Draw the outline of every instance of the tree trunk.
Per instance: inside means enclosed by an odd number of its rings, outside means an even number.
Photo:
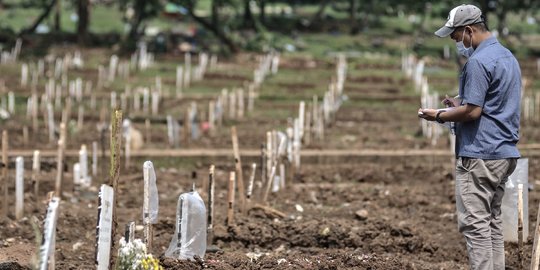
[[[351,36],[352,35],[358,34],[359,30],[358,19],[357,13],[358,15],[358,8],[359,4],[358,0],[349,0],[350,5],[349,10],[349,18],[351,27],[350,32]]]
[[[490,0],[484,0],[479,2],[480,4],[480,8],[482,12],[482,13],[485,17],[486,21],[486,26],[487,24],[487,20],[489,12],[490,12],[489,5]]]
[[[312,23],[317,21],[321,20],[323,16],[326,9],[326,8],[330,2],[330,0],[324,0],[320,3],[319,8],[314,16],[313,16],[311,21]]]
[[[264,25],[266,24],[266,12],[265,14],[266,6],[266,0],[260,0],[259,3],[260,12],[259,17],[260,23]]]
[[[212,10],[211,14],[212,22],[213,27],[218,27],[219,17],[219,9],[220,3],[217,3],[221,1],[219,0],[213,0],[211,6],[211,10]]]
[[[236,44],[228,37],[224,33],[220,31],[220,28],[215,27],[210,23],[195,14],[193,8],[188,8],[188,12],[191,17],[197,22],[210,31],[222,42],[228,47],[231,52],[235,53],[239,51],[239,50]]]
[[[244,27],[248,29],[255,29],[254,21],[253,16],[250,5],[251,0],[244,0],[244,6],[243,23]]]
[[[498,21],[497,31],[498,30],[500,36],[504,38],[507,36],[503,33],[505,28],[506,28],[506,13],[503,9],[502,7],[498,7],[497,15]]]
[[[56,5],[54,21],[54,30],[58,32],[61,30],[61,1],[63,0],[56,0]]]
[[[22,30],[19,34],[19,36],[25,34],[34,32],[39,25],[44,19],[48,17],[53,8],[54,7],[57,0],[51,0],[51,1],[45,8],[43,12],[34,22],[31,26]]]
[[[78,17],[77,32],[78,40],[79,44],[86,44],[88,40],[88,29],[90,16],[89,12],[89,8],[90,0],[79,0],[78,3]]]

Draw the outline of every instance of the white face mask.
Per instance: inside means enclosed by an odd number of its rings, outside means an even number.
[[[471,47],[465,47],[464,43],[463,42],[465,33],[465,29],[464,29],[462,37],[462,41],[457,42],[456,45],[458,52],[463,56],[467,58],[471,56],[473,54],[474,50],[474,49],[472,46],[472,35],[471,38]]]

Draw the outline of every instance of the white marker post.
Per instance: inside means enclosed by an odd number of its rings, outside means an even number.
[[[22,87],[26,87],[28,84],[28,79],[29,73],[28,66],[25,62],[21,67],[21,85]]]
[[[2,165],[3,163],[2,170],[2,182],[3,180],[2,187],[3,191],[2,208],[2,216],[6,218],[8,211],[8,195],[9,197],[8,189],[9,185],[8,172],[8,134],[7,130],[3,130],[2,133]]]
[[[153,231],[152,224],[157,224],[158,219],[159,203],[158,191],[156,181],[156,177],[153,165],[151,161],[146,161],[143,165],[144,190],[143,213],[144,235],[145,242],[148,251],[152,251],[153,237]]]
[[[87,149],[85,144],[83,144],[79,152],[80,175],[81,184],[85,187],[89,187],[91,184],[91,178],[88,174],[88,158]]]
[[[252,163],[252,169],[248,185],[246,196],[246,204],[248,205],[248,209],[250,207],[252,194],[253,192],[253,188],[256,172],[257,163]]]
[[[183,83],[184,83],[183,88],[185,89],[189,88],[191,79],[191,55],[190,53],[186,53],[185,56],[185,66]]]
[[[20,156],[16,158],[16,179],[15,177],[16,185],[16,191],[15,189],[16,201],[15,208],[16,208],[15,212],[16,220],[20,220],[23,216],[24,208],[24,157]]]
[[[48,122],[49,134],[49,142],[52,143],[54,142],[55,138],[55,131],[54,116],[53,107],[51,103],[47,103]]]
[[[213,242],[213,229],[214,209],[215,187],[215,166],[211,164],[209,171],[209,176],[208,197],[208,203],[207,224],[207,237],[208,235],[207,242],[210,246]]]
[[[73,166],[73,181],[74,191],[80,184],[81,186],[81,174],[80,163],[75,163]]]
[[[98,145],[96,141],[92,142],[92,173],[93,177],[97,177],[98,159]]]
[[[182,98],[182,94],[183,78],[183,70],[182,66],[177,66],[176,73],[176,97],[178,98]]]
[[[214,101],[210,101],[209,103],[208,120],[208,131],[211,137],[212,136],[215,134],[215,103]]]
[[[160,92],[158,91],[153,91],[151,95],[152,97],[152,115],[156,115],[158,114],[160,99]]]
[[[523,219],[524,221],[523,214],[523,184],[518,184],[518,269],[524,269],[523,260]]]
[[[50,201],[48,205],[44,226],[44,229],[42,245],[40,247],[40,259],[39,268],[40,270],[55,269],[55,265],[54,254],[55,249],[56,227],[58,214],[58,210],[60,199],[57,197],[53,197]]]
[[[113,212],[114,196],[114,191],[112,187],[107,185],[102,185],[99,194],[98,217],[97,236],[96,243],[96,253],[95,262],[98,270],[108,270],[109,268],[110,253],[112,241]]]
[[[9,92],[8,93],[8,111],[11,115],[12,114],[15,112],[15,97],[13,92],[11,91]]]
[[[84,122],[84,107],[81,105],[79,105],[78,109],[78,113],[77,130],[80,132],[82,130]]]
[[[235,191],[235,181],[236,177],[235,176],[235,172],[230,172],[230,173],[228,189],[228,201],[227,222],[227,226],[231,226],[234,222],[234,211]]]
[[[40,178],[39,180],[40,168],[40,151],[36,149],[33,153],[32,173],[32,181],[34,188],[34,197],[37,199],[39,195],[39,184]]]
[[[237,114],[238,118],[242,119],[244,116],[244,91],[243,89],[239,89],[237,90],[238,106],[238,110]]]
[[[143,110],[144,114],[148,114],[149,113],[150,97],[150,92],[148,88],[144,88],[143,91]]]
[[[299,134],[300,140],[303,138],[304,134],[305,113],[305,103],[304,101],[300,101],[299,108],[299,118],[298,116],[299,122]]]

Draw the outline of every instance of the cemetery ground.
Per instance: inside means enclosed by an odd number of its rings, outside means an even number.
[[[260,169],[257,170],[251,205],[260,204],[268,207],[255,207],[242,213],[236,200],[233,224],[226,224],[229,171],[235,171],[230,127],[236,126],[246,186],[254,162],[260,167],[260,149],[268,131],[288,128],[288,118],[298,117],[299,101],[305,101],[307,112],[312,106],[313,95],[317,95],[319,103],[336,75],[336,58],[281,55],[278,73],[267,77],[256,92],[253,110],[231,118],[225,113],[222,125],[216,126],[213,133],[201,129],[201,136],[195,140],[181,130],[178,148],[169,144],[166,115],[173,115],[181,121],[194,100],[198,103],[200,123],[208,121],[208,102],[221,94],[223,88],[232,89],[247,86],[244,82],[251,82],[261,58],[250,54],[242,54],[230,59],[220,59],[216,67],[207,71],[202,80],[192,82],[180,100],[174,96],[176,66],[184,62],[184,56],[157,56],[154,65],[144,71],[133,71],[125,78],[118,78],[98,91],[96,109],[90,109],[90,96],[84,96],[81,103],[85,110],[81,127],[77,128],[77,103],[73,103],[72,124],[68,125],[67,153],[62,196],[57,224],[55,256],[57,269],[94,269],[99,184],[108,182],[109,157],[99,155],[98,170],[89,188],[74,186],[72,173],[81,143],[91,147],[94,141],[103,146],[96,125],[110,116],[110,91],[123,92],[127,84],[131,87],[155,85],[156,76],[160,76],[164,91],[172,94],[161,99],[157,114],[134,110],[130,102],[124,116],[132,120],[132,126],[143,134],[144,144],[140,150],[133,150],[127,169],[125,155],[122,154],[117,199],[117,243],[124,231],[124,225],[131,221],[142,225],[143,186],[142,163],[149,159],[155,164],[159,194],[159,221],[154,226],[154,243],[150,250],[167,269],[468,269],[465,242],[457,230],[455,210],[452,154],[446,134],[433,143],[423,137],[416,111],[420,106],[420,96],[414,89],[413,83],[402,71],[399,57],[384,55],[369,55],[347,58],[347,72],[343,93],[347,98],[324,130],[324,138],[303,138],[301,166],[286,177],[285,187],[269,195],[266,205],[262,200],[264,191]],[[46,209],[47,193],[55,189],[56,169],[56,139],[51,142],[41,114],[37,133],[32,132],[32,121],[26,117],[26,99],[31,93],[29,87],[22,87],[20,81],[21,64],[0,66],[6,88],[16,93],[16,113],[2,124],[9,134],[9,215],[1,220],[0,241],[0,262],[14,262],[26,268],[38,248],[36,234],[44,229],[42,223]],[[207,203],[209,166],[216,165],[214,240],[220,251],[207,253],[202,261],[181,261],[162,256],[173,237],[178,196],[190,190],[193,184]],[[525,266],[529,263],[534,228],[540,196],[534,178],[540,168],[536,145],[540,136],[533,119],[522,124],[522,155],[530,158],[529,181],[533,187],[529,194],[529,237],[525,244]],[[42,151],[39,193],[35,196],[30,175],[31,162],[26,163],[24,218],[16,220],[14,213],[14,158],[23,153],[28,162],[34,149]],[[455,67],[440,60],[426,61],[426,75],[434,88],[451,94],[456,85]],[[98,80],[98,64],[109,65],[109,53],[99,50],[87,50],[82,53],[85,63],[83,68],[70,70],[69,79]],[[506,243],[507,266],[518,267],[516,244]],[[523,61],[524,76],[533,76],[536,71],[535,63]],[[56,122],[61,118],[61,108],[54,111]],[[136,238],[143,238],[140,226],[136,231]],[[22,133],[29,128],[27,140]],[[109,148],[108,138],[104,147]]]

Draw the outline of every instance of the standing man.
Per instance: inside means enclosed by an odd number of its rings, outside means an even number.
[[[418,116],[426,120],[442,123],[449,121],[456,122],[456,201],[458,229],[465,237],[471,269],[492,270],[505,270],[504,245],[502,232],[501,207],[506,181],[515,168],[520,154],[516,146],[519,138],[521,82],[521,72],[518,62],[511,52],[500,44],[489,31],[479,8],[472,5],[461,5],[451,10],[446,24],[434,34],[440,37],[449,37],[454,40],[460,54],[468,58],[459,77],[459,98],[446,98],[442,102],[450,108],[444,109],[419,109]]]

